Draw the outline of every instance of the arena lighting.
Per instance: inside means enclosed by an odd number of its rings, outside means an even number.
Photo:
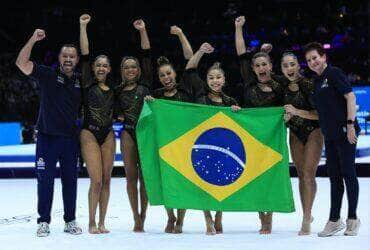
[[[329,44],[323,44],[323,48],[326,49],[331,49],[331,45]]]
[[[251,40],[250,42],[250,46],[253,47],[258,47],[260,43],[260,41],[256,39],[255,40]]]

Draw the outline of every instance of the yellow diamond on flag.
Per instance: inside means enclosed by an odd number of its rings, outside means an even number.
[[[173,168],[183,175],[187,179],[219,201],[223,200],[239,190],[271,168],[283,158],[281,154],[260,142],[228,116],[221,112],[219,112],[176,139],[159,149],[160,157]]]

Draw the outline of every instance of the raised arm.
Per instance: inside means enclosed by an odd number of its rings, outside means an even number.
[[[144,83],[151,91],[152,89],[153,75],[152,64],[150,48],[151,49],[149,38],[147,32],[145,22],[141,19],[137,19],[139,20],[134,21],[133,26],[138,30],[140,34],[141,46],[143,56],[142,61],[142,76],[145,82]]]
[[[208,43],[203,43],[200,48],[189,60],[186,66],[186,69],[193,69],[197,68],[199,63],[201,59],[204,54],[209,54],[213,52],[214,50],[214,48]]]
[[[84,14],[80,16],[80,44],[81,54],[84,55],[88,55],[89,53],[89,43],[87,33],[87,24],[90,22],[91,18],[88,14]]]
[[[80,42],[81,56],[82,54],[81,61],[82,82],[83,87],[88,87],[91,83],[91,71],[89,57],[89,43],[87,33],[87,24],[90,22],[91,18],[88,14],[85,14],[81,15],[79,20],[80,24]]]
[[[33,63],[30,59],[31,52],[35,43],[42,40],[46,37],[45,32],[44,30],[40,29],[36,29],[31,37],[26,44],[21,50],[18,56],[16,61],[16,65],[25,75],[29,75],[32,73],[33,69]]]
[[[193,91],[193,95],[194,99],[196,99],[202,96],[207,94],[207,84],[200,78],[198,73],[196,69],[197,69],[199,62],[204,54],[208,54],[213,52],[215,50],[214,49],[211,45],[207,43],[203,43],[198,51],[191,57],[186,66],[186,69],[184,73],[184,77],[183,79],[185,83],[186,84],[190,86]]]
[[[141,47],[144,51],[145,50],[152,48],[150,46],[150,42],[148,36],[146,28],[145,23],[142,19],[137,19],[139,20],[134,21],[133,25],[139,32],[140,33]]]
[[[239,57],[240,66],[240,70],[243,81],[242,80],[243,85],[247,85],[251,82],[253,73],[252,74],[251,63],[251,51],[247,51],[244,40],[242,27],[244,26],[245,22],[245,17],[243,16],[239,16],[241,17],[236,18],[235,23],[235,42],[236,46],[237,54]]]
[[[244,16],[240,16],[235,19],[235,44],[238,57],[239,56],[245,53],[246,53],[246,49],[245,42],[243,36],[243,27],[245,23],[245,18]]]
[[[187,38],[183,32],[182,29],[177,26],[171,26],[170,31],[171,34],[178,36],[179,40],[180,40],[183,51],[184,58],[187,60],[189,60],[193,55],[193,51],[191,46]]]

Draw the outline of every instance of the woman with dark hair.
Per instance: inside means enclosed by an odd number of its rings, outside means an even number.
[[[173,65],[166,56],[160,56],[157,61],[157,68],[158,76],[159,80],[163,87],[156,89],[153,93],[153,99],[151,96],[147,96],[145,99],[150,101],[157,98],[176,101],[187,102],[194,102],[194,97],[191,85],[186,82],[184,82],[182,78],[178,83],[177,78],[176,80],[177,74]],[[177,218],[174,213],[174,210],[170,208],[166,208],[168,219],[167,224],[165,230],[166,233],[182,233],[183,223],[186,211],[185,209],[177,209]],[[183,53],[185,60],[189,60],[193,55],[193,51],[191,46],[185,35],[181,29],[177,26],[171,26],[170,33],[177,36],[179,39],[182,47]]]
[[[178,84],[176,79],[177,75],[173,65],[170,62],[166,56],[160,56],[157,61],[157,68],[158,76],[159,80],[163,87],[156,89],[153,93],[154,98],[150,96],[146,96],[145,99],[151,101],[157,98],[176,101],[187,102],[192,102],[193,98],[191,86],[183,81],[182,78]],[[174,213],[174,209],[170,208],[165,208],[168,216],[167,224],[165,230],[166,233],[174,233],[178,234],[182,232],[183,223],[186,211],[185,209],[177,209],[177,218]],[[193,52],[190,44],[182,30],[177,26],[171,26],[170,33],[179,37],[183,51],[184,57],[187,61],[193,54]]]
[[[290,134],[289,138],[291,155],[294,163],[296,167],[299,180],[299,190],[303,212],[302,225],[298,235],[309,235],[311,231],[311,223],[313,219],[311,212],[316,192],[316,183],[315,179],[317,167],[320,161],[323,145],[323,138],[319,126],[317,113],[313,105],[311,96],[313,91],[313,83],[299,73],[300,67],[296,55],[291,52],[287,52],[282,55],[281,64],[282,72],[289,81],[289,83],[285,89],[283,101],[285,105],[284,107],[286,112],[285,117],[286,123],[290,130]]]
[[[212,53],[214,49],[209,43],[203,43],[199,50],[191,57],[186,66],[186,70],[184,74],[184,82],[191,85],[197,89],[196,102],[202,104],[218,106],[230,106],[233,111],[238,111],[240,108],[234,99],[224,94],[222,90],[225,84],[225,73],[218,62],[214,63],[207,71],[207,82],[205,83],[199,76],[197,71],[198,65],[203,55]],[[208,235],[212,235],[223,232],[222,223],[222,211],[218,211],[217,210],[214,221],[210,211],[204,211],[207,229],[206,234]]]
[[[110,62],[107,56],[103,55],[97,56],[93,62],[92,67],[93,76],[91,76],[91,71],[89,59],[89,45],[86,28],[91,19],[89,15],[85,14],[80,17],[80,40],[82,67],[83,109],[83,123],[82,130],[80,135],[82,155],[85,160],[90,179],[90,185],[88,197],[89,201],[89,233],[93,234],[106,233],[110,233],[105,227],[105,217],[107,209],[110,192],[110,184],[115,152],[115,140],[112,128],[114,97],[113,90],[107,84],[107,77],[111,70]],[[99,222],[97,227],[95,219],[97,207],[99,204]]]
[[[329,219],[323,231],[318,233],[318,237],[326,237],[331,236],[342,230],[346,227],[344,235],[351,236],[357,235],[361,223],[357,216],[356,212],[358,203],[359,187],[355,165],[355,159],[357,136],[360,130],[356,118],[356,99],[349,82],[342,70],[327,63],[327,56],[321,44],[314,42],[305,46],[305,57],[309,68],[317,74],[314,80],[314,86],[313,97],[318,114],[320,126],[325,140],[326,163],[330,180],[331,190],[331,206]],[[344,191],[344,184],[345,182],[348,204],[348,217],[345,225],[340,218],[340,213]]]
[[[127,191],[134,219],[134,232],[144,232],[144,222],[146,217],[146,213],[148,201],[139,162],[135,129],[143,104],[145,96],[150,95],[152,80],[150,52],[150,45],[144,21],[142,20],[136,20],[133,25],[140,32],[141,46],[143,53],[143,76],[141,79],[141,69],[138,59],[134,57],[123,57],[121,64],[121,72],[122,82],[116,88],[116,104],[115,111],[117,118],[123,122],[124,128],[121,134],[121,151],[125,169],[127,184]],[[139,203],[138,194],[140,191],[140,206],[141,210],[139,213]],[[140,182],[140,190],[138,193],[138,182]]]
[[[193,102],[193,97],[191,92],[191,88],[188,84],[184,83],[182,78],[178,83],[176,79],[177,75],[174,67],[167,57],[162,56],[157,59],[157,68],[158,76],[159,80],[163,87],[155,90],[152,97],[176,101]],[[171,26],[170,33],[177,36],[180,40],[185,60],[189,60],[193,55],[192,47],[186,37],[182,30],[177,26]]]
[[[237,54],[239,56],[241,67],[241,72],[243,80],[244,106],[247,107],[260,107],[283,106],[284,78],[273,74],[272,73],[272,65],[270,57],[268,54],[272,48],[271,45],[265,44],[261,46],[261,52],[257,52],[252,56],[250,52],[246,50],[245,42],[243,36],[243,32],[242,28],[245,22],[245,16],[241,16],[235,19],[235,38]],[[261,221],[261,225],[260,234],[270,234],[272,227],[272,212],[259,212],[259,217]],[[251,70],[252,67],[254,74],[254,76]]]

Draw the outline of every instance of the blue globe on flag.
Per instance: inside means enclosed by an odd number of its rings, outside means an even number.
[[[228,185],[233,183],[242,175],[246,161],[246,155],[242,141],[236,133],[229,129],[223,128],[212,128],[202,133],[196,140],[195,144],[193,145],[191,158],[193,167],[196,172],[201,179],[213,185],[222,186]]]

